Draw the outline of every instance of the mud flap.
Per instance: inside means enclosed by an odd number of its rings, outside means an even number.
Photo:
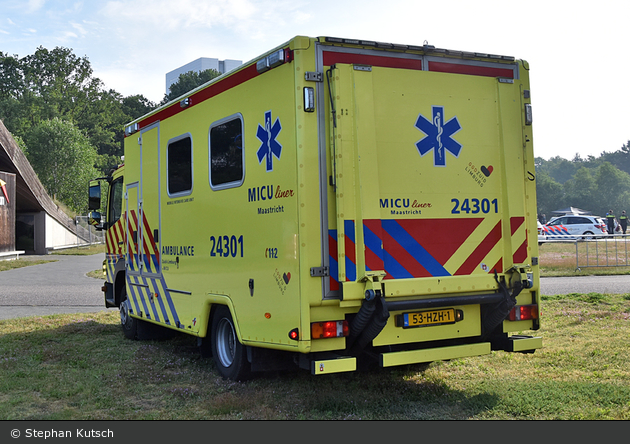
[[[509,288],[498,277],[496,270],[494,276],[504,298],[500,301],[493,304],[481,305],[482,327],[482,331],[481,340],[487,340],[495,330],[507,317],[509,313],[516,304],[516,298],[523,288],[523,284],[520,280],[515,283],[511,293]]]
[[[102,288],[100,289],[102,289],[104,293],[105,303],[105,307],[107,308],[111,308],[118,307],[115,302],[113,283],[105,282]]]

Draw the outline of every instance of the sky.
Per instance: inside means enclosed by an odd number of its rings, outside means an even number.
[[[571,160],[577,155],[583,158],[616,151],[630,141],[630,35],[627,24],[630,16],[630,1],[534,0],[527,1],[459,0],[148,0],[86,1],[42,0],[0,0],[0,52],[21,57],[32,54],[40,45],[50,50],[58,46],[72,49],[76,56],[89,58],[95,76],[103,81],[105,88],[114,90],[125,96],[140,94],[157,103],[164,97],[166,73],[201,57],[249,61],[298,35],[343,37],[421,46],[425,42],[438,48],[512,56],[528,61],[534,122],[533,131],[535,156],[547,159],[557,156]]]

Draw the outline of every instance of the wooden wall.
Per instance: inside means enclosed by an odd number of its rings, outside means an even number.
[[[15,238],[16,216],[16,175],[11,173],[4,172],[0,172],[0,180],[6,183],[4,189],[0,189],[0,252],[10,252],[15,251]]]

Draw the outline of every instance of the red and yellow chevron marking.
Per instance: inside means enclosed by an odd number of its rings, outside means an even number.
[[[142,225],[139,225],[138,216],[135,210],[131,210],[128,219],[128,233],[138,233],[135,238],[130,239],[128,243],[130,249],[127,253],[129,257],[129,266],[132,271],[138,271],[140,268],[140,253],[142,253],[144,271],[150,273],[158,273],[160,269],[159,264],[159,249],[155,241],[149,224],[145,216],[143,215]],[[137,244],[141,237],[142,243],[141,247]]]
[[[126,218],[126,212],[107,230],[105,238],[106,244],[107,281],[112,283],[114,279],[114,272],[116,263],[122,258],[124,257],[124,250],[126,239],[125,237],[124,222]]]
[[[457,276],[484,273],[503,272],[504,261],[503,222],[494,218],[469,218],[465,219],[438,219],[404,220],[382,219],[364,220],[365,259],[367,271],[374,270],[385,270],[387,279],[397,279],[438,276]],[[525,262],[527,258],[527,233],[524,217],[512,217],[510,221],[510,231],[512,250],[512,256],[506,261],[516,264]],[[338,286],[339,280],[336,275],[336,257],[330,257],[331,289]],[[346,270],[351,270],[356,264],[352,263],[353,255],[346,254]],[[352,229],[355,223],[351,220],[346,229],[346,237],[354,239]],[[336,254],[336,249],[331,241],[331,255]],[[346,249],[352,249],[353,245],[346,245]],[[346,280],[352,280],[349,275]]]
[[[524,217],[514,217],[510,219],[511,227],[512,244],[514,249],[513,254],[513,264],[520,264],[526,262],[528,255],[527,249],[528,247],[528,240]]]

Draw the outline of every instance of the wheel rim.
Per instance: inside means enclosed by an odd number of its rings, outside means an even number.
[[[120,305],[120,312],[121,324],[126,328],[130,319],[129,316],[129,311],[128,300],[124,300]]]
[[[224,367],[228,367],[232,365],[235,356],[236,338],[235,332],[232,324],[227,318],[222,318],[219,322],[216,332],[216,340],[217,356],[219,360]]]

